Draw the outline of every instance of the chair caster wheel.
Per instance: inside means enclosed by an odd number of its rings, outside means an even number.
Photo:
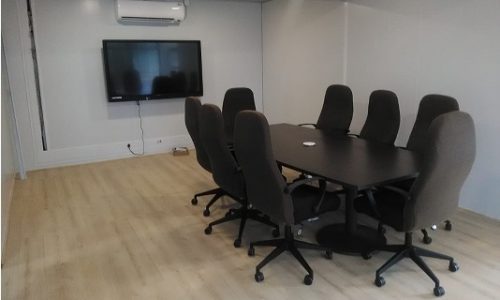
[[[459,270],[459,266],[458,264],[454,262],[450,262],[449,267],[449,271],[454,272],[458,271]]]
[[[255,256],[255,250],[253,246],[249,246],[251,247],[248,249],[248,256],[252,257]]]
[[[198,203],[198,202],[197,198],[193,198],[191,201],[192,206],[193,205],[197,205]]]
[[[435,296],[439,297],[444,295],[445,293],[445,291],[443,287],[439,286],[437,287],[435,287],[433,291]]]
[[[424,244],[431,244],[432,242],[432,238],[429,236],[424,236],[423,241]]]
[[[371,253],[367,252],[363,253],[362,252],[362,257],[364,260],[368,260],[372,258],[372,257]]]
[[[377,287],[381,287],[385,285],[385,280],[382,276],[378,276],[378,278],[377,276],[374,282]]]
[[[451,231],[452,229],[452,224],[450,222],[446,222],[445,226],[445,230],[447,231]]]
[[[274,230],[273,228],[272,235],[272,236],[276,238],[280,236],[280,232],[279,228],[275,228]]]
[[[331,260],[333,259],[333,251],[331,250],[326,250],[325,255],[326,259]]]
[[[234,242],[234,247],[236,248],[240,248],[241,246],[241,239],[236,239]]]
[[[206,217],[210,216],[210,210],[206,209],[203,211],[203,215]]]
[[[313,277],[309,274],[305,276],[303,281],[305,285],[311,285],[313,282]]]
[[[213,227],[209,226],[204,230],[206,231],[204,231],[206,235],[210,235],[212,232],[212,228]]]
[[[262,272],[258,271],[256,272],[254,277],[255,277],[256,282],[260,282],[264,280],[264,276]]]

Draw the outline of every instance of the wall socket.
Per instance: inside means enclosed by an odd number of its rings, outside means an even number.
[[[187,147],[175,147],[173,148],[172,149],[172,153],[174,156],[189,155],[189,151]]]

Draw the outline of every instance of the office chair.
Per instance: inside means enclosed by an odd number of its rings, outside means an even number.
[[[369,100],[368,112],[367,117],[360,134],[349,134],[366,140],[393,145],[398,133],[400,124],[400,113],[397,95],[391,91],[385,90],[376,90],[371,93]],[[373,196],[373,189],[362,191],[372,203],[374,203]],[[385,230],[380,223],[378,229],[380,234],[384,234]],[[344,190],[338,190],[337,193],[344,193]],[[364,254],[366,258],[369,258],[369,254]]]
[[[375,216],[364,197],[356,198],[355,205],[357,210],[376,218],[400,232],[405,232],[405,243],[401,245],[389,245],[381,247],[382,251],[397,252],[391,258],[376,271],[375,283],[379,288],[385,284],[385,280],[381,275],[392,266],[405,257],[412,259],[435,283],[434,292],[435,296],[442,296],[445,292],[438,279],[421,257],[426,257],[449,260],[449,270],[453,272],[457,271],[459,267],[452,257],[414,246],[412,242],[412,232],[419,229],[428,227],[450,217],[458,206],[460,190],[472,167],[475,156],[475,131],[473,121],[469,114],[457,111],[443,114],[434,120],[428,130],[428,136],[425,140],[428,147],[422,150],[422,164],[420,174],[410,190],[406,191],[392,186],[381,188],[375,199],[379,216]]]
[[[241,208],[229,210],[227,214],[222,218],[210,223],[205,230],[205,234],[211,234],[213,226],[233,220],[240,219],[240,225],[238,235],[234,242],[234,247],[240,247],[243,233],[247,219],[255,220],[270,226],[274,227],[273,235],[279,236],[279,227],[271,221],[259,211],[254,209],[250,209],[247,200],[245,189],[245,182],[240,168],[229,148],[226,142],[224,130],[224,123],[221,111],[217,106],[210,104],[205,104],[201,107],[200,116],[200,137],[206,152],[209,158],[212,171],[212,175],[214,180],[224,192],[237,202],[241,204]]]
[[[243,172],[249,203],[267,215],[275,222],[284,224],[284,237],[280,239],[252,242],[249,247],[248,256],[255,256],[255,246],[270,246],[276,248],[256,267],[255,280],[259,282],[265,279],[261,270],[265,265],[285,251],[289,251],[308,272],[304,279],[306,286],[313,283],[313,272],[311,268],[298,250],[300,248],[326,251],[327,258],[331,259],[332,251],[322,246],[295,240],[292,231],[292,226],[301,221],[325,212],[338,209],[340,201],[336,195],[305,184],[320,179],[316,177],[303,179],[288,185],[282,176],[274,158],[271,144],[269,126],[265,117],[259,112],[243,111],[237,115],[235,127],[235,152]],[[315,207],[323,198],[326,200],[322,202],[319,212],[315,212]]]
[[[418,152],[422,149],[425,149],[427,144],[427,131],[434,119],[443,114],[450,112],[459,110],[459,105],[456,99],[448,96],[435,94],[431,94],[423,97],[419,105],[419,106],[415,123],[409,137],[406,148],[412,151]]]
[[[372,92],[370,96],[367,117],[363,127],[358,137],[368,140],[393,145],[399,131],[400,121],[400,113],[397,95],[391,91],[385,90],[377,90]]]
[[[227,90],[224,97],[222,109],[222,114],[224,121],[224,130],[228,144],[231,145],[233,144],[233,140],[234,124],[236,116],[240,111],[247,110],[256,110],[254,95],[251,89],[244,87],[240,87],[236,88],[232,88]]]
[[[419,153],[427,146],[426,135],[427,131],[432,121],[437,117],[445,113],[459,110],[458,102],[452,97],[441,95],[431,94],[423,97],[420,103],[415,123],[406,146],[401,148],[406,149]],[[414,182],[414,179],[409,179],[392,184],[395,187],[404,190],[408,192],[411,188]],[[426,229],[421,229],[423,236],[423,242],[426,244],[430,244],[432,240]],[[374,206],[375,201],[374,198],[373,191],[368,191],[366,194],[368,202]],[[451,230],[451,223],[449,220],[445,220],[445,230]],[[380,234],[386,233],[382,223],[378,225],[378,230]],[[371,257],[368,254],[366,258]],[[431,228],[435,228],[434,224]]]
[[[308,125],[313,126],[317,129],[320,129],[329,134],[345,134],[349,132],[349,127],[351,123],[353,115],[353,97],[352,92],[349,87],[342,85],[330,85],[326,91],[324,101],[317,123],[303,123],[298,126],[303,126]]]
[[[427,144],[427,130],[434,119],[443,114],[446,113],[459,110],[459,105],[456,99],[448,96],[435,94],[431,94],[423,97],[419,105],[415,123],[411,132],[405,149],[417,152],[418,153],[424,150]],[[414,182],[414,179],[410,179],[401,182],[395,183],[394,186],[409,192]],[[423,236],[423,241],[425,244],[429,244],[433,241],[426,229],[421,229]],[[451,231],[452,225],[449,220],[445,220],[445,230]],[[436,225],[432,225],[432,229],[436,229]]]
[[[201,108],[201,103],[198,98],[188,97],[185,101],[185,123],[186,127],[195,147],[197,160],[200,166],[210,173],[212,172],[208,156],[201,142],[199,134],[199,116]],[[192,205],[197,205],[199,196],[214,195],[207,205],[204,211],[204,215],[210,215],[210,207],[221,197],[225,195],[225,192],[220,188],[216,188],[207,191],[195,194],[191,201]]]
[[[400,124],[400,113],[398,100],[397,96],[394,92],[386,90],[375,90],[370,94],[367,118],[359,135],[354,136],[371,141],[393,145],[398,133]],[[375,205],[374,195],[375,189],[370,189],[360,192],[365,195],[368,202],[372,207],[373,212],[377,212]],[[385,229],[380,222],[378,225],[378,233],[381,235],[385,234]],[[368,260],[371,256],[371,253],[364,253],[363,257]]]
[[[353,97],[351,89],[347,86],[343,85],[335,84],[329,86],[326,91],[322,108],[320,114],[316,123],[302,123],[297,126],[311,126],[324,132],[331,135],[343,135],[348,134],[353,115]],[[296,180],[301,180],[310,176],[306,174],[300,174]],[[323,180],[322,185],[328,185]]]

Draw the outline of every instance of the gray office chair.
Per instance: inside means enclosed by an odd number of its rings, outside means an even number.
[[[330,135],[343,135],[348,134],[353,115],[353,97],[351,89],[347,86],[343,85],[335,84],[329,86],[326,91],[323,104],[317,123],[302,123],[297,126],[312,126]],[[309,176],[306,174],[302,174],[295,180],[301,180]],[[322,181],[319,184],[327,186],[326,182]]]
[[[260,270],[268,263],[285,251],[289,251],[301,264],[308,272],[304,279],[306,286],[313,283],[313,272],[311,268],[298,250],[298,248],[321,250],[326,251],[327,258],[331,258],[332,252],[327,248],[317,245],[293,239],[292,225],[304,220],[325,212],[337,209],[340,203],[339,198],[335,195],[306,184],[319,178],[307,178],[288,185],[283,178],[274,158],[271,144],[269,126],[265,117],[259,112],[245,111],[238,114],[235,126],[235,152],[243,172],[246,184],[248,201],[254,207],[267,215],[274,221],[284,225],[284,238],[272,240],[254,242],[250,244],[248,255],[252,257],[255,253],[254,246],[270,246],[275,248],[256,268],[255,279],[258,283],[264,279],[264,275]],[[318,212],[314,209],[323,197],[325,199]]]
[[[256,110],[254,95],[251,89],[244,87],[239,87],[237,88],[232,88],[227,90],[224,97],[222,109],[222,113],[224,121],[224,130],[228,144],[232,146],[233,140],[234,124],[236,116],[240,111],[247,110]]]
[[[353,97],[351,89],[349,87],[342,85],[330,85],[326,91],[324,101],[317,123],[303,123],[298,126],[303,126],[308,125],[313,126],[317,129],[320,129],[329,134],[345,134],[349,132],[349,127],[351,123],[353,115]]]
[[[459,105],[456,99],[448,96],[435,94],[431,94],[423,97],[419,105],[416,120],[407,143],[406,149],[417,152],[418,153],[423,151],[427,144],[427,131],[434,119],[443,114],[446,113],[459,110]],[[396,183],[393,185],[404,190],[409,191],[414,183],[414,178]],[[424,243],[429,244],[433,241],[429,235],[426,229],[422,229]],[[445,228],[448,232],[452,229],[452,225],[449,220],[445,220]],[[435,224],[431,228],[436,229]]]
[[[400,113],[398,99],[394,92],[386,90],[377,90],[372,92],[370,96],[367,117],[363,127],[358,137],[368,140],[393,145],[399,131],[400,121]]]
[[[186,127],[195,147],[197,160],[200,166],[210,173],[212,172],[208,156],[201,142],[199,134],[199,116],[201,108],[201,103],[198,98],[188,97],[185,101],[185,123]],[[195,194],[191,201],[192,205],[197,205],[199,196],[214,195],[207,205],[204,211],[204,215],[210,215],[210,207],[221,197],[226,193],[220,188],[216,188],[207,191]]]
[[[400,113],[398,100],[397,96],[394,92],[386,90],[376,90],[371,93],[369,100],[368,112],[366,120],[362,129],[358,137],[371,141],[393,145],[398,133],[400,124]],[[375,204],[374,193],[377,191],[373,189],[363,190],[362,192],[372,206],[373,212],[377,211]],[[385,229],[381,223],[378,226],[378,231],[380,235],[385,234]],[[364,253],[363,257],[367,259],[371,257],[371,253]]]
[[[205,234],[211,234],[213,226],[233,220],[240,219],[240,225],[238,235],[234,242],[234,247],[240,247],[243,233],[247,219],[255,220],[270,226],[274,227],[273,235],[279,236],[279,227],[271,221],[260,212],[254,209],[250,209],[247,200],[245,189],[245,182],[240,168],[229,148],[226,142],[224,131],[224,123],[221,111],[217,106],[210,104],[205,104],[201,107],[200,116],[200,135],[201,141],[209,159],[212,170],[213,179],[225,193],[242,205],[240,209],[234,210],[229,210],[227,214],[222,218],[210,223],[205,230]]]
[[[423,97],[419,105],[419,106],[415,123],[409,137],[406,148],[412,151],[416,151],[425,150],[427,143],[427,131],[434,119],[443,114],[450,112],[459,110],[459,105],[456,99],[445,95],[431,94]]]
[[[405,257],[412,259],[435,283],[434,292],[435,296],[442,296],[445,292],[436,276],[420,257],[427,257],[449,260],[449,270],[455,272],[459,268],[452,257],[434,252],[414,246],[412,242],[412,232],[447,219],[453,214],[458,206],[459,197],[462,186],[472,167],[475,156],[475,131],[473,121],[469,114],[457,111],[443,114],[434,120],[428,130],[428,136],[424,138],[427,145],[425,149],[421,148],[422,154],[422,164],[420,174],[409,191],[402,190],[391,186],[381,189],[376,198],[378,216],[374,215],[366,199],[362,197],[356,199],[355,204],[357,210],[376,218],[400,232],[405,232],[405,243],[401,245],[387,245],[379,250],[397,253],[376,271],[375,284],[380,287],[386,283],[381,274]]]

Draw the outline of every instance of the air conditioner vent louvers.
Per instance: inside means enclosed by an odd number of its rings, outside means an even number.
[[[148,0],[116,0],[117,19],[120,23],[129,24],[156,24],[161,25],[178,24],[185,19],[185,7],[183,2],[171,2]]]
[[[170,18],[157,18],[153,17],[149,18],[139,17],[122,17],[122,19],[126,19],[141,20],[168,20],[173,21],[176,19]]]

